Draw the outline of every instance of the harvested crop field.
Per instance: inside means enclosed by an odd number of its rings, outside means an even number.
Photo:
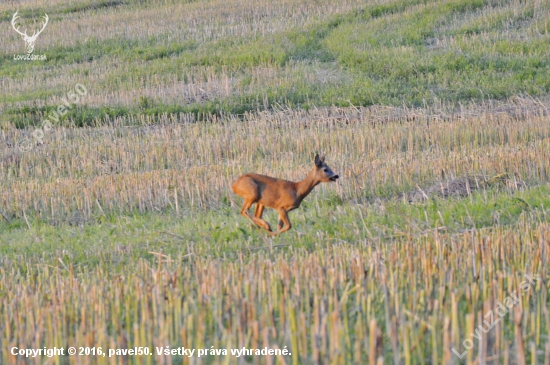
[[[353,1],[170,1],[142,0],[73,2],[30,0],[17,4],[22,29],[40,25],[46,12],[50,21],[36,41],[35,53],[48,56],[43,62],[14,59],[27,45],[11,26],[16,3],[0,3],[0,23],[6,30],[6,48],[0,52],[0,300],[0,363],[9,364],[434,364],[548,364],[550,357],[548,275],[550,232],[550,50],[547,1],[525,2],[460,0],[442,2],[407,0]],[[273,238],[239,214],[244,201],[230,190],[233,181],[249,171],[298,182],[312,170],[316,153],[325,154],[327,163],[340,177],[337,182],[318,185],[290,215],[293,229]],[[265,220],[276,227],[277,212],[266,207]]]

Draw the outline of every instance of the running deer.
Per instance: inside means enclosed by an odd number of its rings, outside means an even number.
[[[325,162],[325,156],[320,157],[317,153],[315,157],[315,167],[307,176],[304,180],[297,182],[293,182],[253,173],[244,175],[240,177],[233,183],[232,188],[234,193],[244,198],[244,204],[240,213],[258,226],[265,229],[272,235],[276,235],[291,229],[291,224],[288,216],[288,212],[299,207],[303,199],[321,182],[334,182],[340,177],[332,171]],[[279,212],[278,230],[273,233],[269,224],[261,218],[264,210],[266,206],[274,209]],[[255,202],[256,205],[254,217],[250,216],[248,211]]]

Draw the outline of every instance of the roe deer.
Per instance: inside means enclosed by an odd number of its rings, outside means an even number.
[[[325,156],[320,157],[317,153],[315,157],[315,167],[307,176],[304,180],[297,182],[293,182],[253,173],[244,175],[240,177],[233,183],[232,188],[234,193],[244,198],[244,204],[240,213],[258,226],[263,228],[271,234],[274,235],[287,231],[292,227],[288,217],[288,212],[299,207],[302,201],[313,189],[317,185],[322,182],[334,182],[340,177],[332,171],[325,162]],[[272,232],[269,224],[261,218],[265,206],[276,209],[279,213],[278,231]],[[254,217],[249,216],[248,210],[256,202]]]

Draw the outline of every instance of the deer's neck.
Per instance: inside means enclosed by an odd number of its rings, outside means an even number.
[[[296,183],[296,187],[297,197],[300,202],[312,191],[314,187],[318,185],[321,182],[314,178],[314,172],[311,172],[305,179]]]

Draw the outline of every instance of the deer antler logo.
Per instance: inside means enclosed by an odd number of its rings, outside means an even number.
[[[21,35],[23,39],[26,43],[26,49],[28,54],[32,53],[34,49],[35,43],[38,36],[45,28],[48,23],[49,19],[48,15],[46,13],[44,17],[45,21],[43,24],[42,28],[39,32],[34,31],[32,36],[28,36],[26,32],[21,32],[16,25],[16,20],[19,18],[17,10],[16,12],[13,16],[11,23],[15,31]]]

